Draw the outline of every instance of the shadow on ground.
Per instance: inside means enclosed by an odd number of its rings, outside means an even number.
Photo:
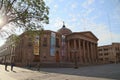
[[[93,66],[85,67],[79,67],[78,69],[70,68],[40,68],[40,71],[47,73],[45,74],[50,73],[55,73],[64,74],[73,75],[82,76],[89,77],[104,78],[118,80],[120,80],[120,64],[108,64],[106,65]]]

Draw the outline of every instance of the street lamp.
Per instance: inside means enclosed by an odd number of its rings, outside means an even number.
[[[73,49],[72,51],[74,55],[74,64],[75,62],[74,67],[76,70],[78,68],[77,57],[77,49]]]

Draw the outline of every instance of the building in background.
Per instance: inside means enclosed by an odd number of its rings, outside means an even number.
[[[120,43],[112,43],[111,45],[99,46],[98,49],[98,57],[99,63],[103,63],[101,64],[108,63],[119,63],[120,61]]]
[[[44,30],[40,35],[35,35],[32,37],[29,36],[29,33],[25,32],[18,37],[20,37],[20,41],[16,44],[14,51],[14,61],[17,66],[34,66],[38,65],[51,66],[49,65],[53,66],[55,65],[62,66],[67,66],[69,67],[68,63],[73,64],[73,66],[75,62],[77,62],[77,66],[82,65],[96,64],[97,62],[98,57],[97,52],[97,43],[98,39],[97,38],[93,33],[89,31],[83,32],[73,32],[69,29],[63,24],[62,28],[60,29],[56,32],[48,30]],[[7,47],[8,48],[9,46],[7,42],[0,48],[2,49],[0,53],[0,60],[1,58],[3,62],[7,59],[2,57],[6,56],[5,55],[3,55],[5,51],[7,56],[7,54],[10,50],[9,48],[7,53],[6,50]],[[8,46],[4,46],[7,45],[8,45]],[[38,32],[37,30],[36,32]],[[2,51],[3,49],[4,51]]]
[[[8,37],[4,45],[0,47],[0,63],[6,63],[6,62],[10,64],[10,63],[14,61],[15,51],[15,45],[14,41],[11,41],[11,38],[15,35],[12,35]]]

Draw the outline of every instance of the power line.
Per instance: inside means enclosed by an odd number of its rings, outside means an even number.
[[[108,24],[108,25],[110,33],[111,42],[112,44],[113,38],[112,40],[112,35],[111,24],[110,17],[108,13],[107,12]]]

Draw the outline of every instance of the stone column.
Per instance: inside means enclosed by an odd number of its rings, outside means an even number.
[[[85,55],[86,63],[88,63],[88,52],[87,45],[87,41],[85,41]]]
[[[94,54],[95,56],[94,51],[94,43],[92,43],[92,63],[94,63]]]
[[[86,59],[85,50],[85,41],[83,39],[83,53],[84,63],[86,63]]]
[[[89,60],[90,58],[90,63],[92,63],[92,58],[91,47],[91,42],[89,42],[89,58],[90,56]]]
[[[67,61],[70,61],[70,40],[68,40],[67,43],[67,48],[68,52],[67,50],[67,56],[66,54],[67,58]]]
[[[97,64],[97,44],[95,42],[95,61]]]
[[[74,49],[77,49],[76,44],[76,39],[74,39]]]
[[[78,50],[76,53],[72,53],[72,55],[74,55],[72,57],[74,58],[74,60],[78,61]],[[72,40],[74,41],[74,45],[73,49],[76,49],[77,51],[76,39]],[[75,56],[77,57],[73,57],[74,56]],[[77,59],[75,59],[75,58],[76,58]]]
[[[95,43],[93,44],[94,48],[94,63],[96,63],[96,59],[97,53],[96,44]]]
[[[81,65],[83,62],[82,57],[82,53],[81,44],[81,40],[79,38],[79,53],[80,61]]]
[[[90,63],[90,55],[89,46],[89,42],[87,42],[87,49],[88,59],[88,63]]]
[[[94,45],[94,63],[96,63],[96,53],[95,42]]]
[[[90,43],[91,51],[91,61],[93,64],[93,47],[92,43]]]

